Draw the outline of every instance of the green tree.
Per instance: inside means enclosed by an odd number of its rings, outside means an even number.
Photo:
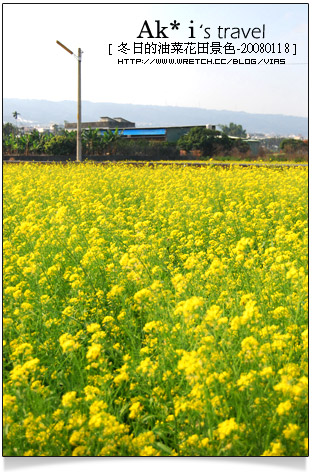
[[[52,130],[53,135],[61,135],[63,130],[63,127],[58,124],[53,124],[51,128]]]
[[[280,144],[280,149],[287,153],[292,153],[300,151],[308,151],[308,142],[297,139],[289,138],[285,138]]]
[[[233,144],[231,139],[225,134],[218,131],[208,129],[201,127],[193,127],[188,133],[180,138],[177,143],[178,148],[186,151],[190,151],[194,149],[200,150],[204,156],[212,156],[218,153],[223,153],[227,152],[231,150]]]
[[[2,128],[3,136],[3,137],[7,137],[12,133],[14,136],[17,133],[18,129],[12,123],[6,122],[8,123],[3,124],[3,130]]]
[[[44,145],[44,152],[49,155],[57,155],[66,156],[75,155],[76,151],[76,133],[72,134],[68,132],[66,135],[62,135],[52,136]]]
[[[222,131],[222,132],[229,136],[233,136],[242,138],[246,138],[247,135],[246,130],[243,129],[242,125],[236,124],[231,122],[229,125],[230,126],[218,124]]]

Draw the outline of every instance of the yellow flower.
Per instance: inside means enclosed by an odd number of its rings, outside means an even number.
[[[296,267],[291,267],[291,269],[287,272],[286,277],[288,279],[294,279],[298,277],[298,271],[294,268]]]
[[[16,397],[8,394],[4,394],[3,397],[3,407],[4,409],[11,408],[13,407],[15,402],[16,402]]]
[[[122,383],[123,381],[127,381],[129,380],[129,376],[127,372],[128,364],[126,363],[119,369],[118,370],[119,374],[118,375],[114,377],[114,383],[118,385]]]
[[[153,374],[156,369],[158,365],[158,363],[156,363],[154,364],[149,357],[146,357],[143,361],[142,360],[136,370],[138,372],[143,372],[141,373],[146,374],[149,376]]]
[[[179,273],[172,277],[171,281],[177,293],[180,294],[184,292],[187,286],[187,281],[185,277],[181,274]]]
[[[307,456],[308,453],[308,438],[304,438],[304,449],[306,453]]]
[[[133,419],[136,418],[143,409],[143,406],[139,403],[141,402],[136,402],[131,405],[130,410],[129,418]]]
[[[58,422],[54,425],[53,430],[59,432],[61,432],[64,428],[65,423],[64,422],[63,420],[62,420]]]
[[[23,456],[27,457],[31,457],[34,456],[34,451],[30,449],[23,453]]]
[[[33,372],[35,372],[39,363],[39,358],[29,360],[22,365],[19,365],[15,366],[11,372],[11,380],[16,381],[19,383],[20,381],[25,379]]]
[[[143,288],[134,294],[134,301],[139,305],[143,304],[147,304],[149,303],[152,296],[152,291],[146,288]]]
[[[66,333],[61,336],[60,335],[59,342],[61,347],[64,353],[73,351],[79,347],[80,347],[80,345],[74,338],[71,334]]]
[[[87,331],[91,333],[95,332],[99,330],[101,326],[97,323],[94,323],[87,325],[86,330],[87,328]]]
[[[145,446],[145,447],[141,449],[139,455],[142,456],[160,456],[160,454],[156,449],[151,446]]]
[[[106,316],[102,321],[103,324],[114,322],[114,318],[111,316]]]
[[[206,312],[205,321],[212,323],[215,321],[219,320],[222,313],[222,311],[220,307],[216,305],[212,305]]]
[[[114,299],[115,297],[120,295],[124,291],[124,287],[119,285],[114,285],[111,289],[107,294],[107,299]]]
[[[274,372],[272,368],[273,367],[265,367],[265,368],[261,370],[259,374],[262,376],[266,376],[264,377],[269,378],[272,374],[273,376]]]
[[[133,446],[137,448],[137,449],[141,449],[145,447],[153,444],[155,440],[155,436],[153,432],[151,431],[146,431],[148,432],[143,432],[133,439],[132,442]]]
[[[204,305],[204,299],[201,297],[194,296],[188,299],[189,300],[179,302],[179,303],[176,308],[174,313],[175,315],[179,314],[183,314],[184,317],[186,321],[192,320],[193,316],[197,316],[199,315],[195,312]]]
[[[86,443],[86,434],[83,428],[79,430],[74,430],[70,437],[69,442],[72,445],[81,445]]]
[[[283,430],[283,433],[286,439],[291,439],[295,438],[299,431],[299,426],[295,424],[289,423],[287,427]]]
[[[201,442],[200,441],[202,447],[208,447],[210,442],[209,438],[207,437],[206,437],[202,439]]]
[[[214,258],[209,268],[205,273],[205,277],[207,278],[214,275],[222,275],[224,272],[224,267],[225,267],[222,262],[218,258]]]
[[[101,412],[105,411],[108,407],[107,403],[102,400],[95,400],[91,405],[89,409],[91,415],[94,415]]]
[[[29,355],[32,353],[33,349],[32,345],[28,343],[22,343],[16,347],[12,354],[12,356],[16,357],[21,354],[22,354],[25,356]]]
[[[239,356],[244,355],[246,360],[249,360],[255,357],[257,348],[258,346],[258,341],[252,336],[248,336],[250,337],[247,337],[241,341],[241,346],[242,350],[238,353]]]
[[[275,442],[271,442],[271,449],[269,450],[264,451],[264,453],[260,456],[283,456],[284,454],[284,449],[279,440]]]
[[[280,415],[282,415],[286,413],[290,410],[292,406],[290,401],[288,399],[287,401],[280,403],[276,409],[276,412]]]
[[[153,329],[158,328],[161,324],[161,322],[159,321],[153,321],[146,323],[144,327],[143,326],[143,331],[148,333],[153,331]]]
[[[73,450],[72,455],[73,456],[84,456],[86,455],[87,447],[85,446],[78,446]]]
[[[227,420],[226,420],[218,425],[216,432],[218,435],[219,439],[223,440],[225,437],[229,436],[231,432],[236,431],[237,431],[239,427],[237,423],[235,422],[235,418],[231,418]]]
[[[72,392],[68,392],[62,396],[62,405],[65,407],[70,407],[73,403],[75,401],[77,392],[75,391],[70,391]]]
[[[87,385],[89,386],[84,387],[85,399],[87,401],[94,399],[100,392],[100,389],[96,387]]]
[[[87,352],[86,357],[89,360],[94,360],[98,358],[101,352],[102,346],[101,344],[96,343],[92,343]]]
[[[193,445],[197,444],[199,439],[199,436],[196,434],[189,436],[186,442],[187,444],[192,446]]]
[[[255,371],[250,371],[249,373],[245,374],[241,374],[239,379],[237,381],[237,386],[239,386],[239,391],[243,391],[246,388],[250,386],[255,379],[256,373]]]

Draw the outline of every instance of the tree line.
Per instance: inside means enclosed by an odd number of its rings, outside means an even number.
[[[221,131],[208,129],[201,127],[194,127],[186,134],[181,137],[176,143],[160,142],[141,139],[132,140],[123,139],[117,128],[115,131],[108,130],[102,133],[97,129],[88,129],[82,131],[82,155],[98,156],[107,155],[136,156],[151,157],[156,156],[162,159],[179,159],[181,149],[187,154],[194,150],[198,150],[202,157],[226,156],[232,156],[240,158],[249,157],[250,153],[250,147],[244,139],[246,132],[241,125],[230,123],[229,127],[220,125]],[[10,123],[5,123],[3,127],[3,155],[27,155],[74,156],[76,153],[77,131],[69,131],[55,127],[54,133],[48,132],[40,133],[36,128],[30,133],[21,134],[21,129]],[[281,140],[280,147],[281,152],[291,155],[295,154],[307,156],[309,144],[305,141],[286,138]],[[260,150],[261,157],[268,152],[265,147]]]
[[[249,149],[248,145],[240,140],[235,141],[231,139],[224,133],[210,130],[200,127],[195,127],[175,143],[160,142],[144,140],[122,140],[117,128],[114,132],[109,130],[101,134],[98,129],[90,129],[82,131],[82,152],[86,155],[120,154],[124,156],[130,155],[145,155],[150,156],[157,154],[162,158],[174,159],[180,157],[180,150],[190,151],[195,149],[200,150],[203,156],[212,156],[216,154],[226,154],[235,149],[242,153],[246,153]],[[77,135],[76,131],[58,130],[56,135],[50,132],[41,133],[35,128],[31,133],[21,134],[21,130],[9,123],[3,125],[3,153],[16,155],[55,155],[68,156],[75,155]]]
[[[48,132],[41,133],[35,128],[31,133],[23,134],[19,134],[19,130],[11,124],[6,123],[3,127],[3,153],[7,155],[9,154],[30,155],[53,155],[70,156],[76,154],[76,149],[77,135],[76,131],[68,131],[63,129],[56,135]],[[98,155],[109,153],[113,151],[115,143],[119,137],[117,128],[115,131],[107,130],[103,135],[97,130],[88,129],[82,132],[82,150],[83,154]]]

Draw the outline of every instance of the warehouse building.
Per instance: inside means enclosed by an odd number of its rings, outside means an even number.
[[[137,128],[134,122],[131,122],[121,117],[109,118],[111,117],[100,117],[99,121],[95,122],[84,122],[81,124],[82,130],[87,129],[98,129],[102,135],[109,130],[114,131],[117,129],[123,138],[136,140],[140,139],[144,139],[158,141],[164,141],[174,143],[182,136],[188,133],[193,128],[197,125],[185,126],[153,127],[143,127]],[[242,138],[242,140],[248,144],[252,153],[257,156],[260,146],[260,141],[256,140]],[[65,125],[65,129],[70,131],[77,129],[77,123],[71,123],[67,122]],[[198,127],[216,130],[216,126],[208,124],[206,125],[199,125]],[[237,141],[239,137],[229,137]]]
[[[120,117],[116,118],[104,117],[100,117],[100,120],[96,122],[84,122],[81,124],[82,130],[87,129],[98,129],[102,135],[109,130],[114,131],[118,129],[120,134],[127,139],[145,139],[157,141],[175,142],[182,136],[189,132],[196,125],[188,126],[153,127],[145,127],[137,128],[134,123]],[[65,123],[65,129],[69,131],[77,129],[77,123],[69,123]],[[215,130],[215,125],[202,125],[199,127]]]
[[[92,129],[106,130],[111,129],[115,130],[117,128],[126,128],[135,127],[135,123],[129,121],[120,117],[113,118],[107,117],[100,117],[100,120],[96,122],[82,122],[81,125],[82,130],[91,128]],[[77,128],[77,123],[65,122],[65,129],[69,131],[76,130]]]

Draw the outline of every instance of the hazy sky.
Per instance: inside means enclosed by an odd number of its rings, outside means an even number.
[[[211,109],[307,116],[308,104],[308,12],[306,4],[250,4],[246,5],[192,4],[166,4],[158,5],[140,4],[118,5],[114,4],[88,5],[6,4],[3,8],[3,94],[5,98],[13,98],[59,100],[77,100],[77,61],[55,43],[57,39],[76,53],[79,46],[83,50],[82,71],[82,101],[199,107]],[[246,54],[238,52],[234,55],[172,53],[162,55],[138,53],[139,42],[148,45],[152,43],[172,46],[174,42],[193,43],[196,49],[202,43],[209,43],[209,50],[218,41],[223,48],[228,41],[236,48],[244,49],[247,44],[274,44],[275,52],[267,54],[256,53]],[[241,28],[246,32],[250,28],[262,28],[265,24],[265,39],[255,39],[250,36],[246,39],[218,38],[218,27]],[[258,65],[222,65],[196,64],[196,60],[217,58],[245,60],[268,60],[268,64]],[[146,20],[155,37],[158,20],[160,27],[168,26],[164,31],[168,38],[137,38]],[[168,59],[193,59],[195,64],[149,64],[159,58]],[[271,65],[269,60],[286,59],[286,65]],[[148,64],[130,64],[130,59],[141,59]],[[122,43],[126,43],[127,54],[117,51]],[[170,24],[175,22],[180,23],[178,30],[172,30]],[[118,59],[129,59],[129,64],[118,64]],[[194,38],[190,38],[190,26],[194,26]],[[284,54],[285,44],[289,44],[289,54]],[[209,28],[210,38],[206,38],[205,28]],[[296,44],[296,55],[291,54]],[[110,43],[112,55],[108,55]],[[278,53],[278,42],[282,52]]]

